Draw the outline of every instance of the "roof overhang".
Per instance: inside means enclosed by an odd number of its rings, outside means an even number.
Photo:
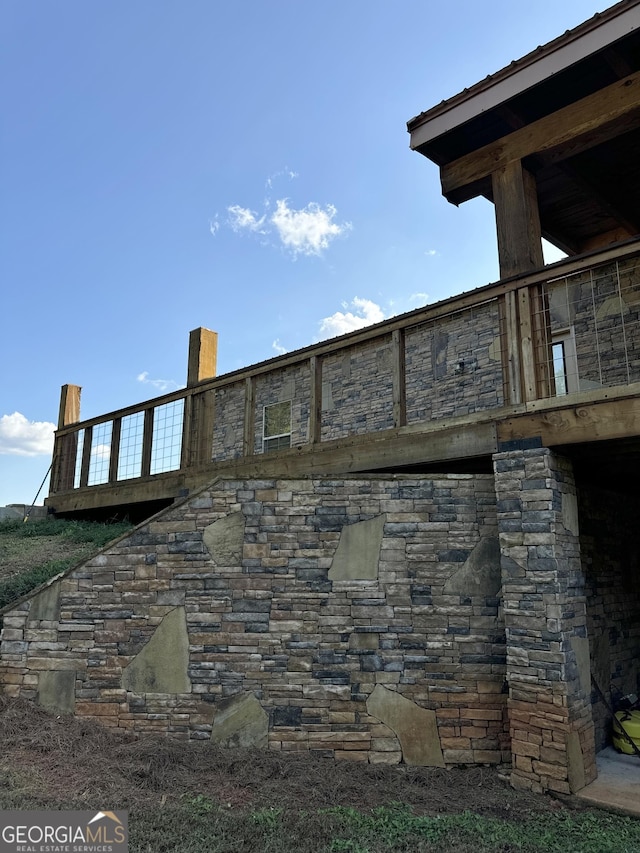
[[[624,0],[459,94],[410,120],[411,147],[440,166],[444,197],[455,204],[480,195],[493,200],[491,172],[516,159],[535,176],[542,234],[571,255],[640,234],[640,170],[637,153],[640,149],[640,0]]]

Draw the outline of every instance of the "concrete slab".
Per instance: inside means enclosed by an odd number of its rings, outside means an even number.
[[[634,755],[627,755],[619,753],[612,747],[608,747],[599,753],[596,758],[598,773],[597,779],[578,792],[576,796],[582,800],[599,807],[630,815],[636,817],[640,817],[640,758]]]

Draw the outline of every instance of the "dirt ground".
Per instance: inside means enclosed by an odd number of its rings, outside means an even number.
[[[409,805],[417,815],[455,814],[468,810],[486,816],[519,821],[536,814],[566,809],[568,805],[553,798],[512,790],[502,773],[487,767],[450,770],[401,766],[392,767],[315,758],[303,753],[294,754],[262,750],[224,750],[200,741],[192,744],[155,738],[134,739],[131,735],[74,718],[53,716],[26,700],[12,700],[0,699],[0,789],[22,800],[13,807],[59,806],[86,803],[86,808],[94,808],[97,803],[115,808],[158,807],[185,797],[203,796],[228,807],[308,809],[343,806],[365,809],[397,801]]]

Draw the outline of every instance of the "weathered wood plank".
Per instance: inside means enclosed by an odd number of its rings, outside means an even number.
[[[517,292],[520,338],[520,346],[522,365],[522,380],[523,396],[526,402],[537,398],[537,377],[533,339],[533,333],[531,311],[530,293],[528,288],[522,288]]]
[[[635,397],[553,409],[534,414],[525,414],[499,421],[497,425],[497,434],[500,441],[518,440],[537,436],[541,437],[543,445],[551,447],[560,445],[607,440],[637,436],[639,432],[640,416],[640,398]]]
[[[309,441],[313,444],[319,443],[321,439],[322,413],[322,358],[314,355],[310,359],[310,375],[311,379],[310,398],[310,404]]]
[[[255,377],[251,376],[246,378],[245,383],[245,397],[244,414],[243,437],[243,455],[248,456],[253,455],[255,448],[255,388],[256,382]]]
[[[406,377],[405,354],[405,333],[404,329],[397,329],[392,332],[392,382],[393,404],[393,416],[394,426],[398,428],[406,425]]]
[[[634,127],[640,126],[640,72],[631,75],[514,132],[441,168],[441,181],[443,194],[447,197],[456,190],[481,179],[512,162],[540,152],[554,150],[554,159],[558,161],[595,146],[618,132],[613,126],[617,120],[624,119],[626,127],[631,121]]]

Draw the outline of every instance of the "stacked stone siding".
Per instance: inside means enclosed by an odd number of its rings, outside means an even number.
[[[7,693],[30,697],[53,709],[70,711],[140,733],[159,732],[182,738],[263,745],[282,750],[308,750],[345,759],[390,763],[405,761],[425,764],[498,763],[510,756],[505,719],[505,643],[499,604],[500,575],[493,480],[491,476],[451,475],[438,478],[349,478],[221,482],[156,517],[97,556],[25,600],[5,615],[1,677]]]
[[[340,351],[324,358],[322,366],[322,420],[321,437],[323,441],[382,430],[393,427],[393,399],[391,338],[376,340]]]
[[[245,386],[243,381],[235,384],[216,389],[215,396],[215,410],[213,434],[212,461],[219,461],[241,457],[243,453],[243,440],[245,397]]]
[[[611,706],[623,696],[632,693],[640,694],[640,566],[636,530],[640,508],[637,496],[607,491],[593,487],[585,487],[580,490],[580,540],[582,563],[586,581],[587,607],[587,623],[593,674]],[[611,740],[611,723],[610,714],[596,689],[592,693],[596,749],[603,749]]]
[[[499,532],[502,557],[504,612],[507,642],[507,677],[509,684],[509,716],[514,764],[512,783],[523,788],[571,793],[596,777],[584,579],[580,561],[579,532],[576,490],[570,463],[544,447],[500,453],[494,457]]]
[[[640,381],[640,263],[637,257],[603,265],[548,285],[552,333],[569,329],[575,336],[575,343],[579,391],[604,386],[624,385]]]
[[[494,301],[437,321],[410,328],[406,333],[406,380],[407,424],[462,415],[502,406],[504,402],[502,368],[500,351],[498,307]]]

